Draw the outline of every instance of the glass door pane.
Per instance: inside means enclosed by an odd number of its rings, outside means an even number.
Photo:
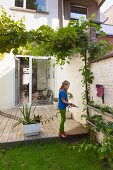
[[[54,93],[54,63],[55,62],[51,61],[49,66],[48,61],[47,59],[35,59],[33,60],[32,73],[32,104],[35,105],[42,105],[51,104],[52,102],[52,96]]]

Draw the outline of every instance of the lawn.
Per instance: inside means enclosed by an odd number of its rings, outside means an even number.
[[[71,143],[63,141],[52,141],[50,142],[38,142],[34,144],[21,145],[17,146],[10,147],[4,150],[2,148],[0,151],[0,170],[103,170],[103,169],[99,160],[95,152],[94,151],[80,152],[80,154],[77,150],[73,150],[69,147],[76,144],[77,143]]]

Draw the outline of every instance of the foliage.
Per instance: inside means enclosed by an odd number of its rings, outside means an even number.
[[[94,141],[86,142],[85,142],[81,144],[74,145],[72,148],[78,150],[80,152],[84,150],[85,151],[94,149],[92,150],[95,150],[97,152],[100,159],[100,160],[104,160],[105,162],[105,158],[107,160],[111,168],[113,168],[113,122],[107,121],[109,122],[105,122],[102,117],[102,115],[94,115],[92,116],[87,118],[88,120],[89,121],[95,125],[93,127],[92,124],[90,130],[93,131],[100,132],[104,133],[104,137],[103,141],[99,144],[98,142],[94,143]]]
[[[13,52],[16,53],[18,52],[18,48],[25,45],[27,41],[27,32],[25,28],[25,26],[23,22],[24,22],[24,19],[18,20],[19,21],[15,21],[9,16],[7,16],[7,13],[3,10],[5,9],[2,9],[2,13],[0,17],[0,53],[2,53],[2,54],[7,52],[8,54],[13,48]]]
[[[60,28],[56,31],[55,31],[51,28],[48,26],[42,26],[38,29],[36,30],[32,30],[29,32],[30,36],[29,41],[28,42],[32,42],[30,44],[28,43],[27,46],[28,53],[29,53],[33,55],[39,55],[46,56],[44,55],[51,56],[56,56],[57,63],[62,64],[60,65],[65,64],[72,54],[79,53],[80,53],[84,61],[84,55],[86,51],[86,50],[90,53],[89,58],[90,59],[92,55],[94,58],[95,58],[97,54],[101,56],[102,55],[108,50],[107,44],[109,47],[108,43],[105,42],[107,41],[94,42],[90,42],[89,39],[89,33],[90,27],[91,27],[95,28],[95,32],[96,30],[98,31],[100,30],[100,26],[92,21],[92,17],[91,19],[90,17],[88,21],[86,21],[81,18],[81,21],[79,21],[71,20],[67,26],[65,27]]]
[[[67,92],[68,98],[70,99],[74,98],[73,97],[72,93]]]
[[[95,144],[89,143],[91,142],[87,143],[85,142],[81,144],[74,145],[72,148],[78,150],[80,152],[86,151],[90,151],[95,150],[97,153],[100,159],[101,160],[105,160],[103,161],[107,160],[111,168],[113,168],[113,138],[106,136],[108,137],[104,137],[104,139],[102,143],[101,144],[101,145],[97,143]]]
[[[20,110],[22,114],[23,118],[19,120],[18,121],[14,126],[15,127],[20,124],[21,124],[21,123],[25,125],[29,124],[40,123],[40,122],[42,118],[42,116],[37,115],[36,117],[35,113],[31,119],[31,105],[30,107],[26,104],[22,106],[24,107],[21,109],[20,107]],[[35,110],[34,108],[32,115],[33,114]]]
[[[90,101],[89,104],[89,105],[98,109],[103,113],[106,112],[110,114],[113,114],[113,108],[108,106],[102,106],[98,104],[95,104],[94,101]]]
[[[110,121],[106,122],[104,121],[102,115],[96,115],[96,114],[88,118],[87,119],[95,125],[95,130],[99,132],[102,131],[104,134],[109,135],[113,135],[113,122]]]
[[[41,27],[35,30],[30,30],[29,32],[28,41],[26,45],[22,50],[26,53],[26,52],[31,55],[36,56],[53,56],[53,52],[52,48],[53,40],[55,37],[55,33],[53,29],[48,26],[44,25],[41,26]]]
[[[4,54],[0,53],[0,59],[1,61],[4,57]]]
[[[90,54],[89,62],[90,61],[94,61],[92,60],[98,59],[103,56],[112,49],[111,46],[107,40],[101,40],[98,42],[91,42],[93,43],[89,44],[89,48],[88,50]]]

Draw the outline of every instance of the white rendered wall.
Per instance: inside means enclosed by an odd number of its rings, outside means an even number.
[[[8,109],[14,107],[14,96],[15,98],[14,94],[15,88],[14,83],[15,67],[15,59],[14,59],[12,54],[7,54],[9,55],[6,55],[2,61],[0,63],[0,109]]]
[[[55,29],[59,27],[58,12],[58,0],[46,0],[46,11],[50,13],[49,14],[37,12],[38,13],[31,12],[27,12],[21,11],[11,10],[11,7],[14,7],[15,1],[16,0],[8,0],[10,1],[4,0],[0,0],[0,5],[2,5],[4,7],[8,14],[12,16],[12,17],[15,16],[15,20],[19,20],[20,19],[24,16],[26,20],[26,22],[25,20],[26,26],[28,30],[32,29],[36,29],[40,27],[42,25],[48,25],[53,28]]]
[[[79,108],[75,108],[71,109],[71,110],[73,114],[74,119],[78,122],[82,123],[84,121],[81,119],[81,115],[84,114],[83,111],[82,94],[83,91],[84,93],[84,87],[83,89],[81,81],[82,79],[81,72],[78,70],[83,67],[84,64],[79,56],[77,57],[73,57],[75,58],[71,59],[70,64],[65,64],[65,67],[64,65],[62,70],[59,65],[58,67],[57,65],[56,69],[56,73],[55,78],[56,76],[55,83],[56,87],[55,92],[56,97],[58,97],[59,87],[60,89],[61,84],[64,80],[68,80],[70,83],[70,87],[68,91],[72,93],[73,97],[74,98],[70,101],[72,102],[78,106],[79,106]]]

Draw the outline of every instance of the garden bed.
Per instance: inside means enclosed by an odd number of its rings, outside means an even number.
[[[101,130],[100,132],[96,132],[96,134],[96,138],[99,143],[103,143],[102,142],[104,138],[104,134]],[[86,120],[86,123],[92,126],[94,129],[96,131],[96,125],[91,122],[92,121]]]
[[[102,112],[101,110],[96,108],[96,107],[89,105],[87,105],[89,112],[90,117],[91,116],[95,114],[99,115],[103,115],[102,116],[105,121],[109,121],[113,122],[113,114],[111,113],[106,112]]]

